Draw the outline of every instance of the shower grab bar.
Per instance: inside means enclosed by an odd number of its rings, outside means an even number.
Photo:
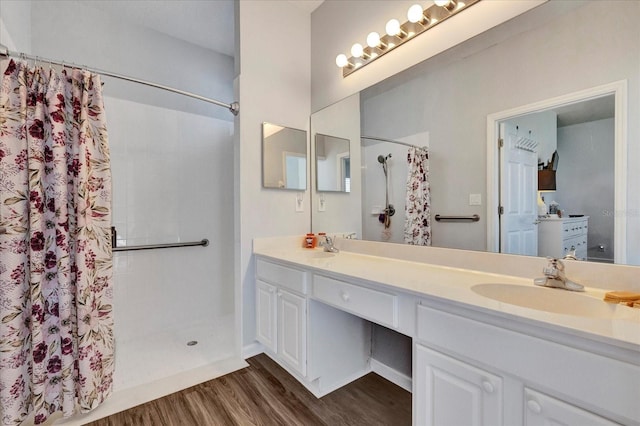
[[[436,216],[435,214],[435,220],[438,221],[469,221],[476,222],[480,220],[480,216],[476,214],[469,216],[445,216],[437,214]]]
[[[145,250],[157,249],[166,248],[189,247],[194,246],[201,246],[205,247],[209,245],[209,239],[203,239],[203,240],[195,242],[172,243],[162,244],[141,245],[129,246],[113,247],[112,252],[130,251]]]

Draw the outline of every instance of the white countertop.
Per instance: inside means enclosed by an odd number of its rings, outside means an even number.
[[[534,287],[533,280],[515,276],[498,274],[465,269],[344,251],[329,257],[320,249],[305,249],[292,244],[259,244],[254,244],[254,254],[308,269],[338,278],[360,280],[428,298],[436,298],[459,303],[471,309],[491,314],[525,321],[557,331],[568,332],[575,335],[640,352],[640,309],[605,303],[602,299],[607,290],[587,287],[585,293],[573,293],[565,290],[549,289],[544,290],[570,293],[577,298],[590,297],[600,301],[605,305],[593,316],[565,315],[501,302],[478,294],[471,289],[475,284],[498,283]],[[570,296],[563,295],[563,300]]]
[[[549,215],[539,216],[538,215],[538,219],[542,221],[576,221],[585,220],[589,219],[589,216],[584,216],[586,215],[572,217],[568,215],[561,217],[559,217],[555,214],[547,214]]]

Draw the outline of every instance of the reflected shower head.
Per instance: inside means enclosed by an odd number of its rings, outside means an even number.
[[[382,164],[384,164],[386,163],[388,159],[392,157],[391,153],[386,156],[380,155],[377,158],[378,162]]]

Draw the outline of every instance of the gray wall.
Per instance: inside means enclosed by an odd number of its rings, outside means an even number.
[[[630,119],[628,156],[630,165],[640,161],[640,129],[632,118],[639,115],[640,27],[640,2],[593,1],[589,2],[549,2],[498,27],[470,40],[362,92],[362,133],[395,139],[424,131],[430,131],[432,213],[465,215],[477,213],[483,218],[475,224],[451,224],[435,223],[433,229],[433,245],[478,250],[486,249],[486,206],[468,206],[468,194],[481,193],[486,201],[486,118],[489,114],[615,81],[626,79],[629,85],[628,114]],[[636,189],[640,178],[640,169],[629,168],[628,212],[618,212],[628,216],[628,263],[640,264],[640,240],[632,238],[640,229],[640,218],[633,214],[640,206],[640,192]]]
[[[588,247],[588,260],[603,259],[612,261],[614,257],[613,235],[614,231],[614,172],[612,167],[614,156],[614,119],[606,119],[558,128],[558,152],[560,160],[557,172],[557,189],[555,197],[561,208],[571,214],[584,214],[589,216]],[[603,253],[596,247],[601,244],[605,246]]]
[[[233,100],[234,58],[183,41],[118,18],[91,7],[91,2],[58,0],[54,1],[38,1],[32,3],[32,54],[77,63],[171,86],[229,103]],[[233,121],[233,115],[225,109],[196,100],[155,89],[110,78],[104,78],[106,95],[138,102],[142,99],[148,104]]]
[[[19,0],[2,0],[0,3],[0,43],[12,50],[30,53],[31,49],[31,2]]]

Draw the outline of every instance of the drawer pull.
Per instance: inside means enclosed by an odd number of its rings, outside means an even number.
[[[341,291],[341,297],[344,302],[348,302],[350,298],[349,294],[345,291]]]
[[[487,380],[483,380],[482,382],[482,386],[485,392],[490,394],[494,392],[494,386],[491,382]]]
[[[536,401],[531,399],[527,401],[527,406],[529,410],[537,414],[541,413],[542,411],[542,406]]]

